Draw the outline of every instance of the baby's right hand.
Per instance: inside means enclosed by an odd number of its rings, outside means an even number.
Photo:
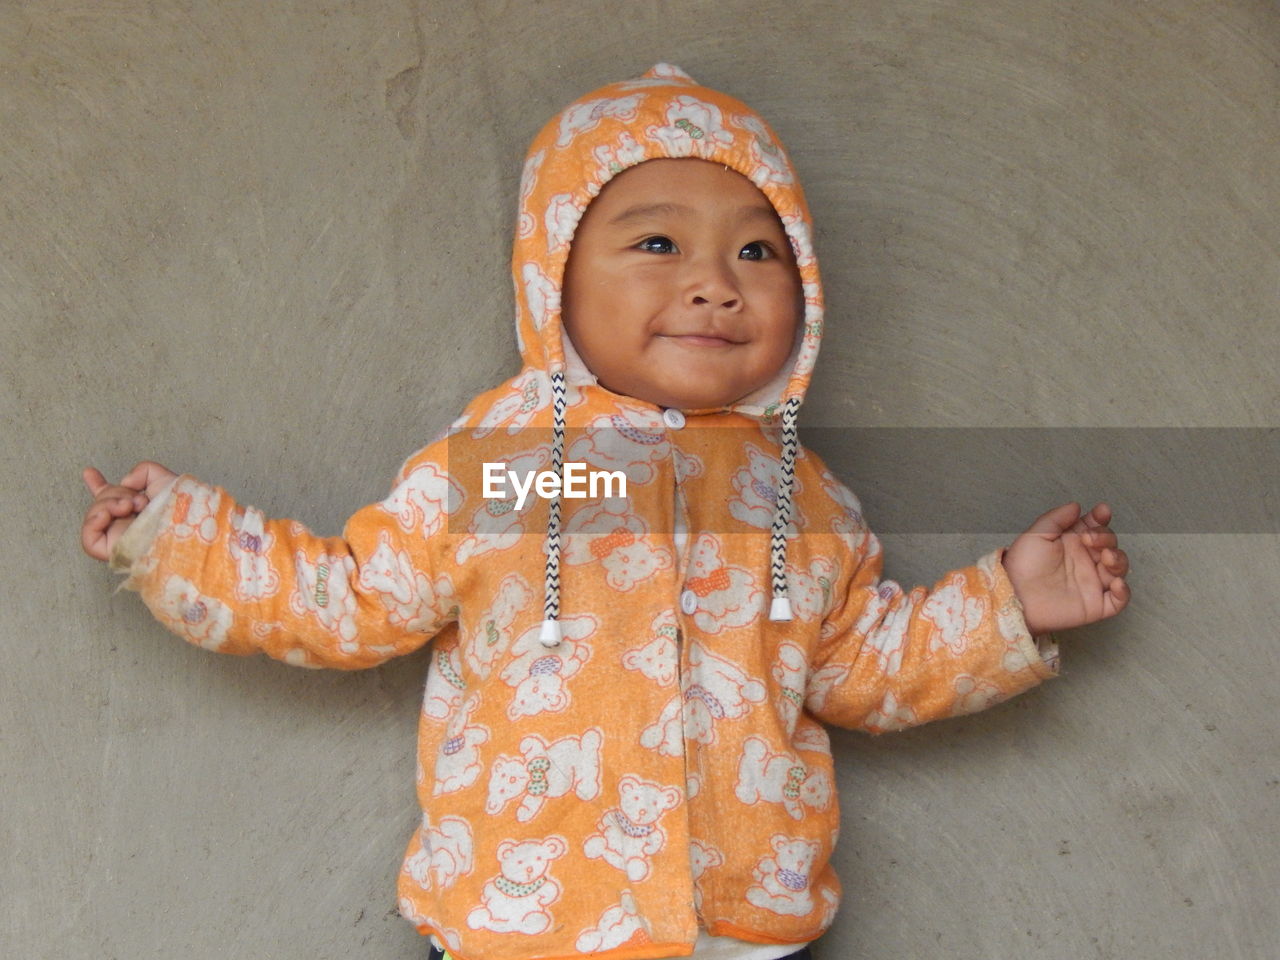
[[[82,526],[82,547],[89,556],[102,561],[108,560],[116,542],[154,495],[178,475],[159,464],[149,461],[141,461],[115,485],[110,485],[97,468],[87,467],[81,475],[94,500],[86,512]]]

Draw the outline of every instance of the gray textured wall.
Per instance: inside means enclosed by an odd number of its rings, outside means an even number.
[[[1275,426],[1280,345],[1280,9],[1262,0],[1018,0],[602,2],[234,2],[6,0],[0,4],[0,403],[4,469],[1,741],[0,952],[19,958],[418,958],[425,944],[394,912],[394,876],[414,818],[413,745],[423,654],[361,674],[320,674],[205,653],[171,637],[77,545],[86,463],[117,477],[143,456],[229,487],[241,500],[332,534],[356,507],[381,497],[401,459],[436,433],[468,397],[514,370],[507,260],[520,160],[539,124],[577,94],[665,59],[760,108],[793,150],[816,214],[832,319],[805,422],[833,426]],[[1272,958],[1280,942],[1277,705],[1280,537],[1208,533],[1127,535],[1136,600],[1122,618],[1065,636],[1063,678],[990,712],[881,739],[837,734],[846,902],[818,957]],[[930,581],[1001,540],[956,534],[886,537],[892,577]],[[1106,496],[1108,475],[1177,467],[1102,460],[1087,472]],[[1024,472],[1028,492],[1046,486],[1034,464]]]

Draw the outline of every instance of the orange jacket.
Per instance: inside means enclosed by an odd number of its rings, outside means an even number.
[[[642,78],[605,87],[572,104],[536,137],[525,165],[513,266],[524,369],[512,380],[474,400],[446,437],[408,458],[389,497],[354,514],[339,537],[316,537],[295,521],[271,519],[185,474],[122,537],[113,563],[161,621],[186,639],[222,653],[264,653],[300,667],[371,667],[435,639],[420,719],[417,782],[423,817],[408,846],[399,881],[400,912],[465,960],[575,956],[583,952],[636,959],[688,954],[701,922],[711,934],[778,944],[812,941],[830,925],[841,891],[829,862],[839,819],[825,722],[877,733],[986,708],[1053,675],[1028,631],[997,551],[925,590],[882,580],[880,546],[863,522],[857,499],[795,440],[795,419],[822,335],[822,297],[807,208],[788,159],[767,125],[744,105],[660,64]],[[806,298],[805,319],[790,362],[772,384],[726,409],[668,412],[600,388],[561,336],[558,293],[573,229],[586,206],[613,175],[648,158],[692,155],[726,164],[750,178],[773,203],[793,244]],[[525,472],[577,462],[627,475],[627,496],[577,498],[485,498],[483,463]]]

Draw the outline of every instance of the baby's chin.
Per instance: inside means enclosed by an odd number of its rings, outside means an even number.
[[[654,405],[664,409],[671,408],[682,410],[709,410],[730,407],[748,394],[739,395],[733,392],[693,389],[676,391],[635,389],[614,389],[602,381],[600,385],[622,397]]]

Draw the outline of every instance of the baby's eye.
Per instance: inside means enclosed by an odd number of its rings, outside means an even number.
[[[739,258],[749,260],[763,260],[772,258],[776,255],[772,248],[766,243],[759,241],[755,241],[744,246],[739,253]]]
[[[648,252],[664,254],[675,252],[676,248],[674,242],[664,236],[652,236],[641,241],[637,246],[638,249]]]

